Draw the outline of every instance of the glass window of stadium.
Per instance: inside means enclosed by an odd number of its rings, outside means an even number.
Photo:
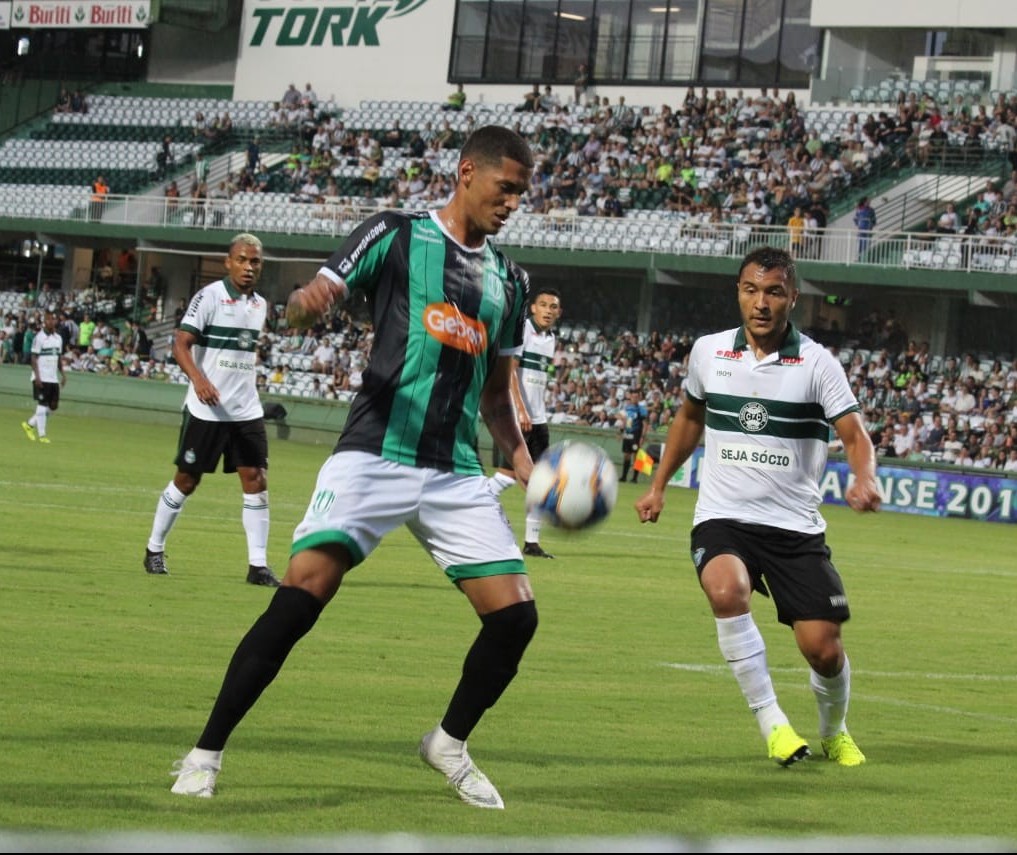
[[[806,88],[819,56],[820,31],[809,24],[811,0],[457,0],[449,78],[457,81],[499,83],[523,81],[572,84],[580,65],[587,65],[591,82],[610,84],[668,85],[698,83]]]

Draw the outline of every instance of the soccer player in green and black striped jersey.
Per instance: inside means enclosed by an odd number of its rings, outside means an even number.
[[[656,522],[663,508],[668,482],[706,435],[691,545],[693,562],[715,618],[719,645],[757,722],[770,758],[786,767],[810,755],[809,744],[796,733],[778,703],[767,666],[765,645],[749,608],[752,589],[773,598],[779,622],[791,627],[800,650],[810,666],[810,683],[818,704],[820,741],[827,757],[842,766],[857,766],[866,759],[847,730],[846,717],[850,692],[850,669],[840,630],[850,615],[846,593],[826,545],[819,484],[825,472],[831,426],[842,441],[854,479],[845,489],[844,500],[857,511],[877,511],[880,505],[874,450],[842,366],[823,346],[801,333],[789,319],[798,296],[795,262],[786,251],[763,247],[743,258],[736,287],[743,326],[699,338],[692,347],[681,407],[671,427],[649,490],[635,505],[642,522]]]
[[[461,149],[455,194],[443,209],[426,213],[381,212],[363,221],[309,283],[291,294],[286,313],[291,326],[308,328],[356,290],[368,296],[375,334],[368,366],[335,450],[321,468],[305,516],[295,529],[287,574],[267,610],[237,647],[203,734],[176,770],[175,794],[211,797],[225,745],[234,728],[276,675],[293,646],[311,629],[324,606],[335,596],[346,573],[366,560],[387,533],[404,524],[474,607],[482,626],[465,658],[461,679],[440,722],[419,742],[420,758],[444,775],[462,800],[477,807],[502,809],[502,797],[467,752],[466,739],[511,682],[537,624],[537,611],[521,553],[497,497],[489,490],[475,445],[478,411],[522,483],[527,483],[533,464],[517,422],[509,389],[514,359],[520,353],[528,300],[528,275],[489,242],[518,207],[533,170],[533,158],[526,140],[507,128],[486,125],[473,133]]]

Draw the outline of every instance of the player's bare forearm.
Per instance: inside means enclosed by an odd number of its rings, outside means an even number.
[[[668,432],[661,457],[654,471],[648,491],[634,504],[637,514],[641,522],[657,522],[664,506],[667,484],[683,463],[691,456],[701,439],[705,422],[705,408],[701,405],[684,401]]]
[[[512,464],[516,479],[525,487],[533,464],[519,425],[516,412],[508,388],[496,388],[486,388],[481,399],[480,413],[494,442]]]
[[[330,313],[336,302],[344,298],[345,294],[344,286],[333,281],[324,275],[318,274],[307,284],[293,291],[287,301],[286,318],[289,328],[306,329],[313,326]]]
[[[835,429],[844,446],[845,455],[854,478],[845,492],[845,498],[849,506],[858,511],[878,511],[881,505],[881,495],[876,477],[876,457],[874,448],[860,416],[856,411],[836,421]]]

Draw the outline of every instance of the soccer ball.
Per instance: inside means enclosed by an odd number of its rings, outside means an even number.
[[[603,449],[596,445],[576,440],[566,440],[551,446],[535,464],[527,487],[526,498],[527,509],[536,511],[555,527],[573,531],[583,529],[605,519],[616,504],[618,488],[618,475],[615,466]]]

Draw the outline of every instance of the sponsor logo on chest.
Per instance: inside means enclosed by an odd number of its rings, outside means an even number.
[[[719,446],[717,454],[717,461],[722,465],[777,471],[791,471],[794,461],[794,456],[788,449],[772,449],[746,443],[722,442]]]
[[[428,333],[443,344],[472,355],[478,355],[487,349],[487,329],[480,321],[462,314],[457,307],[448,303],[432,303],[424,309],[424,323]]]

